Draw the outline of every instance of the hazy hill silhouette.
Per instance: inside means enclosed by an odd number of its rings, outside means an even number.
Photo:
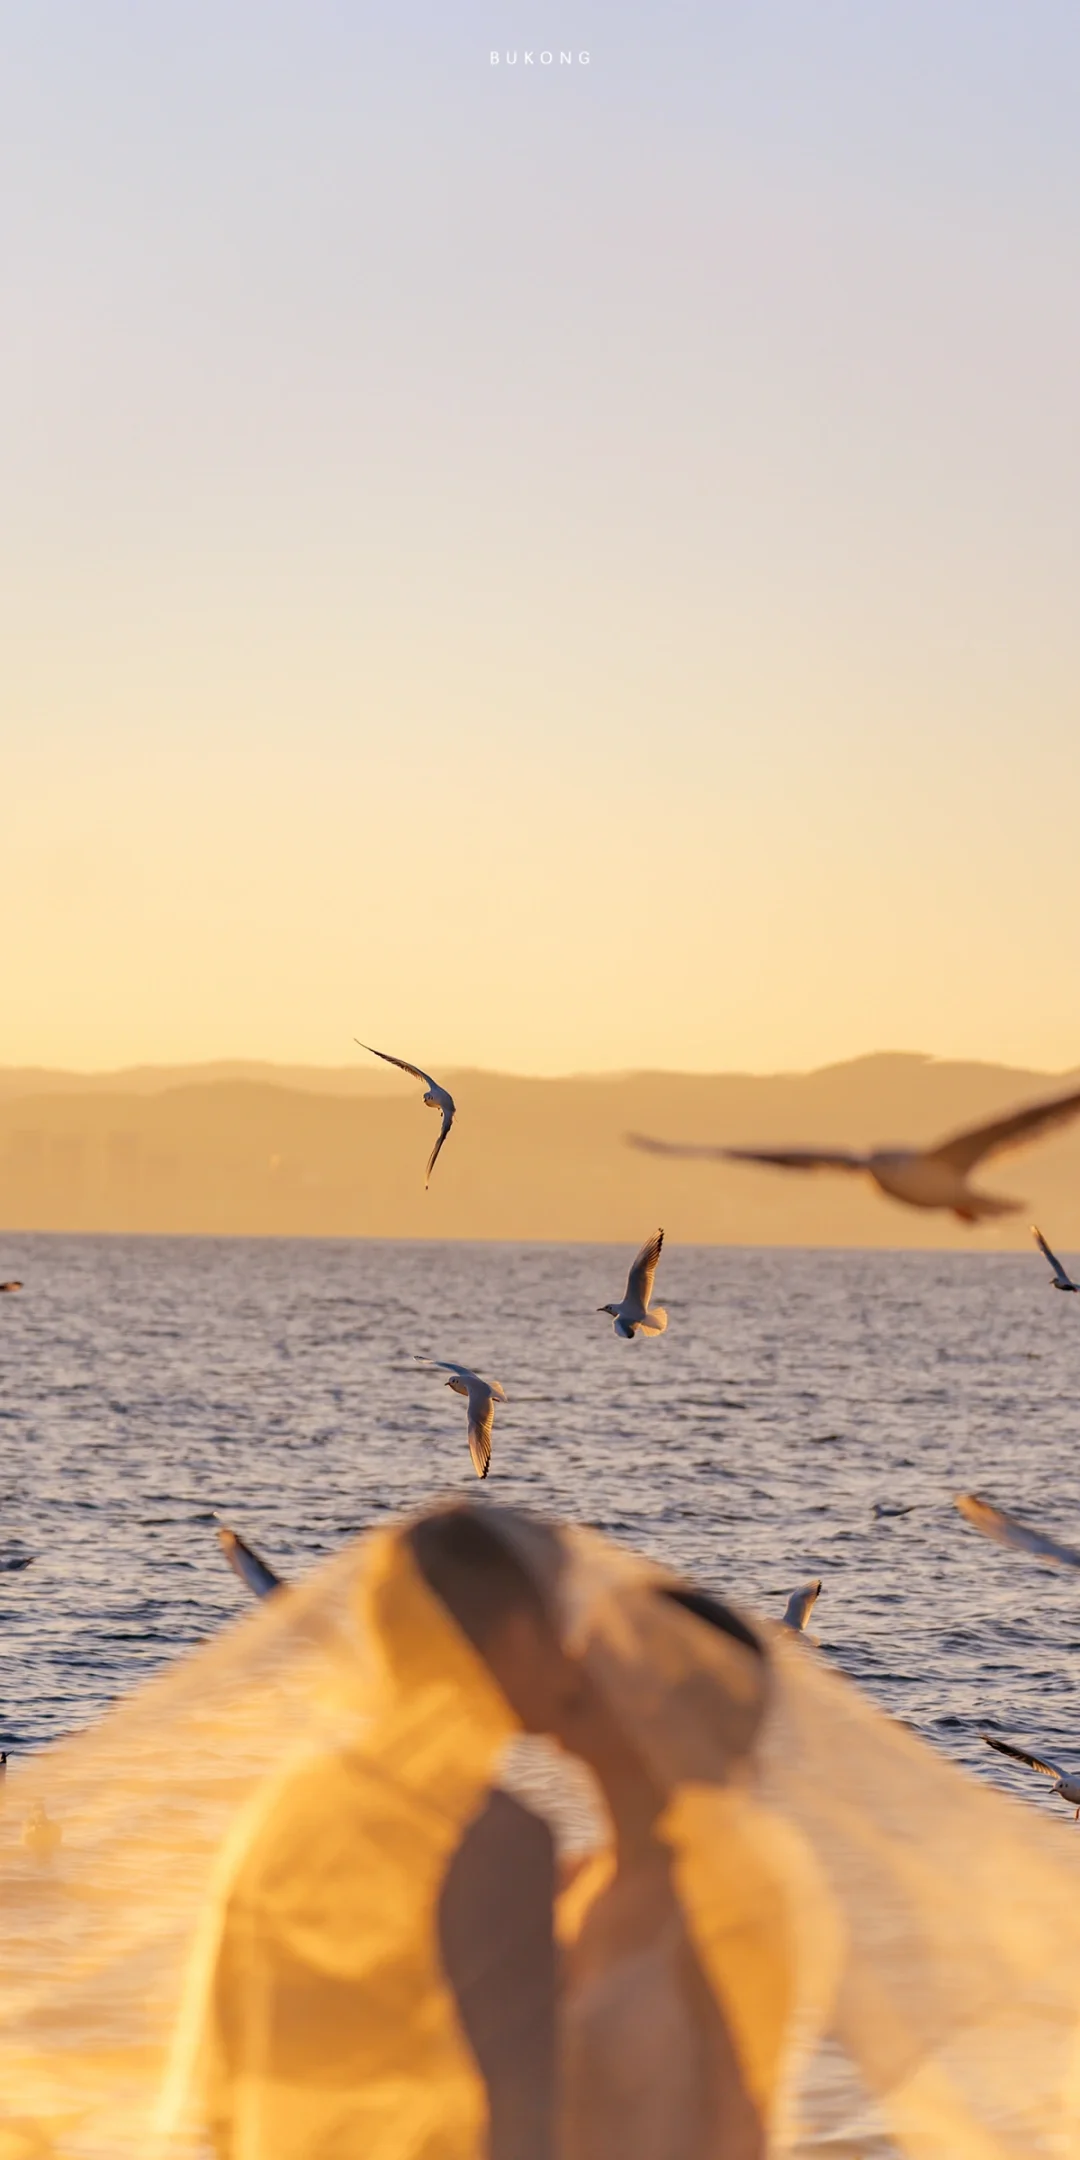
[[[1025,1198],[1026,1212],[979,1232],[888,1204],[859,1182],[830,1177],[801,1178],[738,1166],[666,1162],[635,1153],[622,1140],[628,1130],[715,1141],[881,1142],[928,1139],[1025,1099],[1062,1092],[1079,1077],[883,1053],[805,1074],[703,1076],[655,1073],[535,1080],[475,1071],[444,1074],[459,1102],[459,1118],[426,1195],[422,1175],[436,1127],[415,1083],[327,1071],[249,1067],[147,1068],[125,1075],[0,1074],[0,1222],[7,1229],[183,1233],[637,1241],[659,1221],[673,1238],[699,1242],[989,1247],[1026,1243],[1032,1213],[1062,1248],[1080,1247],[1080,1127],[983,1169],[987,1185]]]

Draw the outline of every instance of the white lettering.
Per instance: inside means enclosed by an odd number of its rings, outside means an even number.
[[[560,50],[559,60],[561,64],[572,64],[572,53]]]
[[[526,52],[524,55],[524,64],[529,65],[534,64],[534,56],[532,52]]]
[[[578,54],[579,64],[584,65],[588,65],[590,61],[590,53],[587,51],[583,51]]]
[[[493,50],[489,55],[490,65],[499,65],[499,53]]]
[[[548,65],[552,64],[553,56],[551,52],[541,52],[540,59],[542,65]]]
[[[516,51],[513,54],[507,53],[505,57],[507,66],[508,65],[516,64],[518,56]]]

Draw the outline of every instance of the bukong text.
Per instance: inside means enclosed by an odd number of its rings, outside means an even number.
[[[489,57],[491,66],[502,64],[509,66],[520,64],[534,66],[571,65],[575,63],[582,66],[590,64],[590,53],[586,51],[573,52],[560,50],[557,54],[549,50],[534,51],[506,52],[491,51]]]

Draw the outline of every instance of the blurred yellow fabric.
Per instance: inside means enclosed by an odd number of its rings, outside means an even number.
[[[592,1534],[533,1522],[484,1500],[367,1537],[148,1685],[91,1731],[11,1770],[0,1817],[0,2160],[504,2160],[752,2160],[771,2153],[910,2154],[921,2160],[1016,2160],[1080,2153],[1080,1976],[1071,1957],[1080,1868],[1068,1833],[976,1784],[869,1705],[800,1641],[736,1615]],[[486,1605],[452,1547],[464,1519],[461,1548],[493,1555]],[[445,1579],[439,1541],[452,1517]]]

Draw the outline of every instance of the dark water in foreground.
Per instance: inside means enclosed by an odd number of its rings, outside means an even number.
[[[24,1277],[23,1295],[0,1300],[0,1560],[34,1552],[26,1573],[0,1572],[0,1744],[21,1753],[89,1721],[140,1678],[229,1621],[244,1597],[218,1555],[211,1510],[218,1508],[287,1572],[300,1572],[362,1528],[455,1487],[476,1492],[466,1450],[463,1403],[411,1364],[413,1352],[459,1358],[501,1378],[510,1400],[497,1418],[490,1496],[583,1519],[776,1617],[789,1589],[813,1573],[825,1578],[814,1626],[823,1651],[890,1710],[983,1775],[1050,1806],[1043,1781],[992,1759],[977,1737],[984,1723],[1080,1763],[1080,1581],[987,1546],[954,1513],[951,1495],[969,1487],[1033,1515],[1080,1543],[1080,1300],[1052,1295],[1037,1257],[674,1248],[664,1253],[657,1289],[672,1318],[665,1338],[623,1345],[593,1307],[620,1294],[629,1254],[617,1248],[32,1237],[3,1239],[0,1272]],[[912,1511],[880,1520],[875,1503]]]

